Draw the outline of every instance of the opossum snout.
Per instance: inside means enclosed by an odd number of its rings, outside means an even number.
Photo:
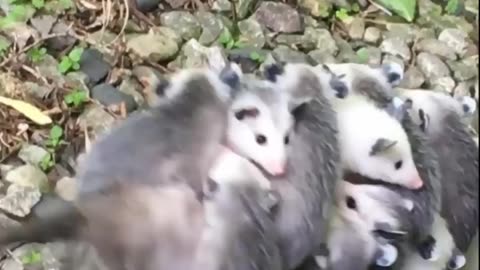
[[[330,81],[330,85],[332,89],[336,92],[336,97],[339,98],[345,98],[348,94],[348,89],[347,85],[338,78],[337,77],[333,77]]]
[[[412,178],[411,179],[406,185],[409,189],[416,190],[422,188],[424,184],[423,181],[418,174]]]
[[[274,176],[281,176],[285,175],[286,171],[286,161],[271,161],[265,164],[265,170]]]

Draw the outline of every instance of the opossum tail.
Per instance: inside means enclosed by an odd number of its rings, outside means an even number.
[[[33,220],[21,226],[5,229],[0,231],[0,246],[4,246],[10,244],[18,242],[49,242],[59,240],[67,240],[74,239],[80,231],[80,228],[85,225],[85,219],[72,202],[69,202],[57,197],[46,197],[36,208],[37,213]]]

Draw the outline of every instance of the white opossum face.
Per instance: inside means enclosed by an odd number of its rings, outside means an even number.
[[[418,189],[423,186],[423,182],[414,163],[410,145],[407,135],[399,122],[390,116],[384,111],[371,105],[354,102],[355,97],[351,96],[351,101],[347,100],[341,107],[337,107],[337,111],[339,130],[339,141],[341,150],[342,162],[345,170],[355,172],[372,179],[379,180],[403,186],[412,189]]]
[[[286,146],[289,142],[289,133],[293,123],[293,117],[288,109],[288,103],[287,96],[280,92],[275,93],[273,88],[266,88],[262,89],[252,89],[240,92],[236,97],[231,107],[229,119],[229,125],[227,133],[229,147],[239,154],[255,163],[271,175],[277,176],[282,175],[286,172],[287,157],[286,152]]]

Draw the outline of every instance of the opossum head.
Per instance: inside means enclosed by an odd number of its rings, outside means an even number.
[[[239,67],[233,63],[228,63],[222,70],[218,71],[208,68],[197,68],[185,69],[173,74],[169,77],[162,78],[158,83],[155,90],[156,93],[159,98],[159,103],[166,102],[173,99],[185,90],[191,81],[201,77],[206,77],[218,97],[225,102],[230,102],[236,93],[240,82],[240,80],[243,75]]]
[[[345,170],[355,172],[369,178],[396,184],[412,189],[419,189],[424,185],[414,162],[411,147],[407,135],[400,122],[391,117],[387,112],[370,104],[366,104],[362,101],[358,102],[354,100],[354,95],[349,102],[342,104],[342,108],[337,109],[338,122],[339,126],[339,140],[341,151],[342,163]]]
[[[228,144],[235,152],[251,161],[269,175],[278,176],[283,175],[286,171],[287,158],[286,153],[286,147],[289,142],[289,133],[293,125],[293,118],[288,108],[288,96],[284,93],[272,87],[272,85],[265,81],[252,78],[243,80],[239,91],[232,104],[229,113],[229,119],[227,135],[228,140]]]
[[[398,85],[403,78],[404,74],[402,67],[400,65],[392,63],[386,64],[379,66],[372,66],[363,64],[349,63],[342,63],[338,64],[327,64],[328,68],[342,80],[346,85],[349,91],[354,94],[359,94],[367,96],[376,102],[380,103],[383,105],[391,100],[393,93],[392,88]]]
[[[278,63],[267,66],[264,71],[264,75],[267,80],[274,83],[276,88],[288,93],[291,95],[291,99],[300,103],[320,95],[326,97],[327,99],[338,98],[345,98],[348,94],[348,88],[341,80],[324,65],[313,67],[306,64],[290,63],[286,64]]]

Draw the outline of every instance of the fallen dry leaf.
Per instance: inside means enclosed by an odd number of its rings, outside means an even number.
[[[0,103],[4,104],[13,108],[19,112],[23,114],[31,120],[40,125],[46,125],[52,123],[52,119],[47,115],[45,114],[36,107],[26,102],[19,100],[12,99],[5,97],[0,96]]]

